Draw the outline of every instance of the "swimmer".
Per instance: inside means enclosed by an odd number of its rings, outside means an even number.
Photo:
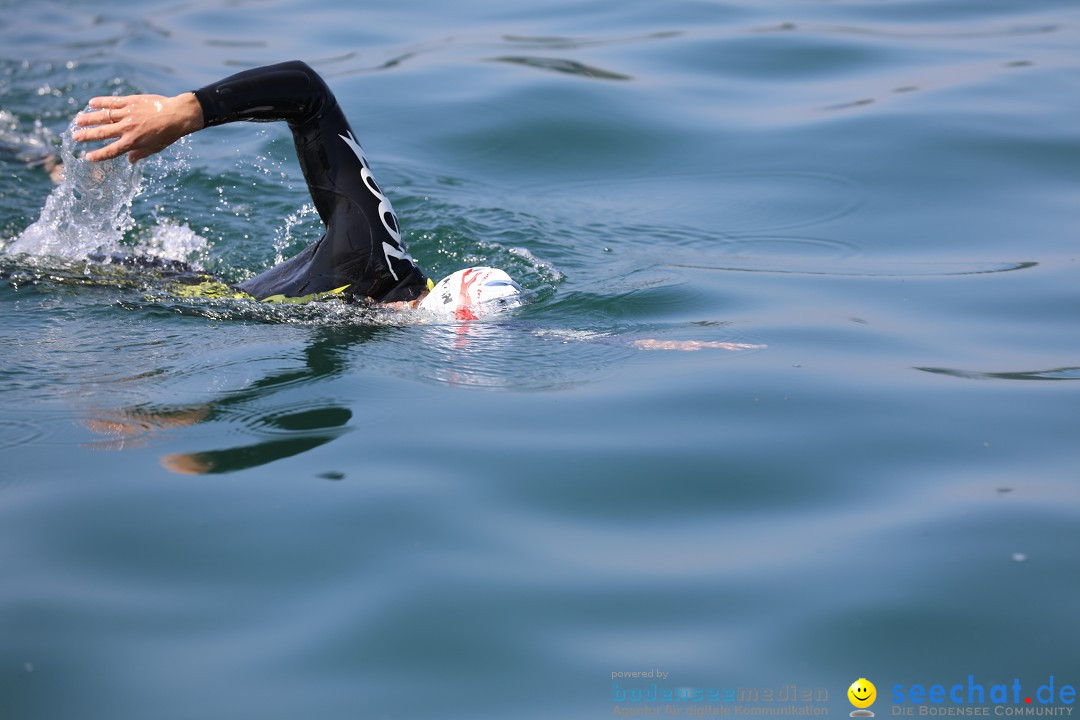
[[[429,280],[406,249],[392,205],[375,180],[363,151],[328,84],[304,62],[293,61],[244,71],[194,91],[170,97],[151,95],[94,97],[88,105],[93,109],[78,115],[73,139],[80,142],[110,140],[109,144],[86,154],[87,161],[98,162],[126,155],[131,163],[155,154],[185,136],[209,127],[239,121],[287,121],[311,197],[326,230],[322,237],[303,251],[253,278],[232,287],[212,280],[188,286],[182,294],[194,296],[251,298],[258,301],[297,302],[333,298],[373,302],[398,308],[419,308],[437,316],[469,321],[520,302],[521,287],[501,270],[481,266],[459,270],[436,284]]]
[[[299,253],[255,277],[234,286],[177,267],[174,277],[189,276],[173,290],[181,296],[249,299],[262,302],[299,303],[332,298],[372,302],[397,309],[416,308],[443,319],[474,320],[520,303],[522,288],[501,269],[473,267],[460,270],[436,283],[427,278],[405,247],[391,203],[374,178],[367,159],[331,90],[320,76],[304,62],[294,61],[243,71],[202,88],[170,97],[155,95],[103,96],[89,100],[90,110],[76,116],[73,138],[77,142],[113,141],[84,155],[87,161],[98,162],[126,155],[132,163],[158,153],[183,137],[210,127],[238,121],[286,121],[292,133],[298,158],[314,204],[325,227],[323,237]],[[642,350],[756,349],[764,346],[739,343],[642,339],[631,344]]]

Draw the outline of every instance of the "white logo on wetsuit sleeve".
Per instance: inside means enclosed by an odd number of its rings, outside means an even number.
[[[356,155],[362,166],[361,175],[366,188],[379,200],[378,212],[383,226],[395,243],[381,242],[387,266],[395,280],[400,280],[390,261],[391,256],[406,261],[417,267],[416,262],[406,250],[400,236],[398,221],[390,202],[382,193],[370,170],[362,149],[350,131],[348,135],[338,135]]]

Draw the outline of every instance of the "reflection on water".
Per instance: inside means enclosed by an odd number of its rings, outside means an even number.
[[[82,421],[86,428],[109,439],[91,444],[95,449],[120,450],[143,447],[164,434],[200,424],[218,424],[226,437],[238,432],[245,437],[239,444],[194,452],[170,453],[162,458],[162,464],[171,471],[183,474],[222,474],[250,468],[303,453],[332,441],[346,433],[353,414],[347,407],[318,400],[284,407],[271,398],[281,391],[316,384],[341,375],[349,367],[351,354],[357,344],[372,341],[380,334],[380,327],[368,327],[349,333],[349,342],[342,343],[342,334],[333,329],[317,330],[303,351],[304,367],[267,373],[243,388],[227,392],[208,402],[184,406],[146,404],[95,411]]]
[[[155,436],[172,429],[190,426],[202,421],[208,416],[211,409],[209,405],[181,408],[166,408],[144,407],[117,408],[93,412],[93,416],[88,416],[81,421],[86,428],[99,435],[105,436],[109,439],[88,443],[89,447],[99,450],[118,450],[131,449],[146,446]]]
[[[602,366],[614,357],[628,358],[633,351],[723,351],[733,353],[767,348],[765,344],[728,341],[642,337],[615,332],[552,330],[512,319],[412,326],[416,334],[398,344],[392,338],[404,326],[317,327],[303,349],[303,366],[269,371],[243,388],[227,391],[208,401],[182,405],[147,402],[86,412],[80,425],[105,439],[84,444],[96,450],[135,450],[162,444],[199,425],[208,426],[209,432],[193,433],[198,442],[213,445],[209,449],[167,454],[160,459],[163,466],[179,474],[224,474],[257,467],[316,449],[350,432],[354,413],[349,405],[322,398],[308,400],[274,399],[277,394],[289,391],[289,396],[346,374],[368,346],[394,351],[381,362],[401,366],[404,361],[396,353],[414,354],[413,365],[403,366],[407,375],[424,366],[428,382],[453,387],[513,390],[553,389],[578,384],[590,368],[580,366],[570,373],[564,365],[570,356]],[[139,383],[146,391],[155,386],[163,396],[169,384],[182,380],[183,373],[167,370],[130,377],[111,377],[110,383]],[[223,438],[240,437],[228,447],[222,447]],[[708,324],[695,324],[700,333]]]
[[[343,407],[324,406],[307,410],[249,417],[248,431],[270,436],[258,442],[234,447],[187,453],[171,453],[162,458],[163,467],[181,474],[221,474],[255,467],[311,450],[335,439],[347,431],[346,425],[352,417],[351,411]],[[109,436],[109,440],[90,444],[93,449],[110,450],[134,449],[148,444],[159,434],[204,422],[222,421],[222,416],[214,405],[183,408],[115,408],[97,417],[89,417],[83,421],[85,427],[98,434]]]
[[[269,439],[250,445],[192,453],[176,453],[165,456],[162,460],[163,465],[172,471],[183,474],[221,474],[254,467],[309,451],[341,436],[346,430],[345,426],[353,415],[347,408],[330,406],[276,416],[268,416],[262,419],[260,431],[272,429],[280,431],[282,437]]]

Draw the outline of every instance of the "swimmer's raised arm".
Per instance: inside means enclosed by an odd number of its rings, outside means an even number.
[[[86,160],[97,162],[114,158],[126,153],[132,163],[161,151],[181,138],[205,127],[203,111],[194,93],[189,92],[171,97],[156,95],[106,96],[91,98],[89,105],[97,110],[82,113],[76,117],[75,124],[84,129],[73,132],[73,139],[80,142],[110,140],[115,142],[86,154]]]
[[[298,60],[244,70],[194,91],[175,96],[143,95],[93,98],[90,110],[76,117],[75,141],[113,141],[85,155],[88,161],[108,160],[126,153],[131,163],[159,152],[184,136],[205,128],[240,121],[286,121],[292,134],[301,170],[326,233],[299,253],[235,287],[259,301],[277,298],[302,299],[329,296],[388,304],[419,304],[423,310],[457,319],[473,319],[493,309],[513,306],[522,289],[505,273],[480,266],[456,272],[437,285],[429,280],[406,249],[391,202],[372,175],[373,171],[332,90],[313,68]]]
[[[287,122],[311,199],[326,229],[322,237],[299,253],[235,287],[260,301],[276,297],[302,299],[327,295],[383,303],[418,301],[429,288],[428,280],[405,247],[391,203],[375,180],[363,151],[331,89],[312,67],[298,60],[241,71],[191,92],[175,96],[143,95],[93,98],[90,110],[76,118],[75,141],[113,141],[85,156],[90,161],[108,160],[126,154],[132,163],[162,150],[184,136],[205,128],[240,121]]]

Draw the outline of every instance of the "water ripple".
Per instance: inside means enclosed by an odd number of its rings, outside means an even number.
[[[503,56],[501,57],[490,58],[490,62],[498,62],[514,64],[550,71],[591,78],[621,81],[634,79],[631,76],[590,66],[574,60],[531,56]]]
[[[529,36],[507,35],[502,36],[504,41],[515,46],[539,49],[561,50],[582,48],[615,44],[632,43],[651,40],[677,38],[685,34],[680,31],[661,31],[646,34],[630,36],[605,38],[577,38],[565,36],[541,36],[533,37]]]
[[[1058,381],[1080,380],[1080,366],[1069,366],[1044,370],[991,372],[932,367],[915,367],[916,370],[964,379],[985,380],[1001,380]]]
[[[837,276],[878,277],[923,277],[977,275],[1009,272],[1037,267],[1038,263],[1026,261],[1020,262],[932,262],[892,261],[885,259],[864,260],[859,262],[841,261],[817,261],[807,258],[775,257],[732,258],[732,262],[720,264],[702,263],[684,264],[670,263],[670,267],[678,267],[735,272],[745,272]]]
[[[729,234],[783,230],[822,224],[854,213],[864,202],[863,187],[854,180],[833,174],[792,170],[777,170],[669,175],[659,174],[651,176],[565,183],[550,190],[546,199],[556,199],[567,211],[579,204],[587,204],[590,217],[618,217],[621,224],[658,217],[669,218],[673,226],[707,229],[710,238],[718,231]]]
[[[25,419],[7,419],[0,419],[0,449],[12,448],[27,445],[40,444],[44,438],[48,437],[49,433],[46,427],[37,421]]]
[[[1063,27],[1058,24],[1043,24],[996,26],[956,30],[947,30],[937,26],[911,26],[904,28],[883,25],[873,26],[847,26],[785,22],[779,24],[754,28],[750,32],[761,33],[777,33],[798,32],[810,34],[833,35],[853,35],[888,38],[920,38],[965,39],[1009,37],[1020,37],[1059,32]]]

